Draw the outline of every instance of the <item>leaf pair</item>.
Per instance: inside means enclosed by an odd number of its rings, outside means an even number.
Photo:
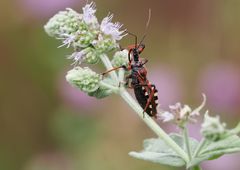
[[[188,168],[197,165],[202,162],[206,160],[210,160],[215,159],[222,155],[230,153],[239,152],[240,150],[240,139],[237,135],[233,135],[221,140],[216,142],[212,142],[208,141],[203,147],[197,156],[193,158],[190,162],[186,162],[174,151],[166,144],[165,145],[164,141],[159,138],[145,139],[143,145],[144,149],[142,151],[138,152],[130,152],[129,155],[139,159],[141,159],[153,162],[176,167],[186,166]],[[170,134],[170,136],[182,149],[186,151],[186,149],[184,145],[184,142],[183,137],[177,134]],[[189,142],[189,143],[192,155],[193,155],[197,148],[199,144],[200,143],[196,140],[190,137]]]

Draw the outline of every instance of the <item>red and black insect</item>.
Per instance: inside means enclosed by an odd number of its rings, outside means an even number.
[[[131,74],[130,75],[126,77],[126,82],[128,83],[131,78],[131,86],[134,90],[135,96],[138,102],[147,114],[152,117],[156,117],[157,113],[158,97],[158,92],[154,84],[151,84],[147,78],[147,71],[145,67],[144,66],[148,61],[149,60],[144,60],[140,58],[140,53],[144,50],[145,46],[142,42],[145,37],[145,35],[142,40],[138,45],[137,42],[137,36],[133,34],[130,35],[136,36],[135,37],[135,45],[130,46],[128,55],[129,63],[127,70],[131,70]]]
[[[140,55],[146,46],[142,43],[145,37],[146,37],[146,32],[139,44],[137,42],[137,37],[136,35],[126,31],[129,35],[131,35],[135,37],[135,44],[133,45],[128,46],[129,53],[128,54],[128,58],[129,62],[127,67],[125,65],[115,68],[114,68],[104,73],[105,74],[109,72],[120,68],[124,68],[126,71],[130,71],[130,73],[126,78],[126,84],[129,88],[133,88],[134,90],[135,96],[138,102],[143,109],[144,110],[143,115],[145,111],[149,116],[157,118],[157,117],[158,95],[157,90],[154,84],[151,84],[147,78],[147,71],[145,67],[143,66],[149,61],[141,58]],[[149,15],[148,20],[146,26],[146,31],[147,29],[150,21],[151,15],[151,11],[149,8]],[[131,83],[129,83],[130,81],[131,79]]]
[[[129,88],[133,88],[134,90],[135,96],[137,100],[140,105],[144,110],[149,116],[157,118],[157,117],[158,95],[157,90],[154,84],[151,84],[147,78],[147,71],[145,67],[143,66],[149,61],[140,57],[141,52],[144,50],[145,46],[142,42],[144,40],[145,36],[144,36],[139,44],[137,44],[137,36],[129,32],[127,33],[135,37],[135,44],[128,47],[129,50],[128,57],[129,62],[127,67],[125,65],[115,68],[114,68],[104,73],[105,74],[109,72],[120,68],[124,68],[126,71],[130,71],[130,73],[126,78],[126,84]],[[131,79],[131,84],[130,82]]]

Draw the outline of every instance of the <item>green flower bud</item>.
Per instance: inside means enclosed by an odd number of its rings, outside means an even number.
[[[99,53],[106,53],[111,51],[119,47],[119,45],[115,42],[117,41],[113,39],[108,37],[102,37],[100,34],[99,37],[97,41],[95,40],[93,43],[93,45]]]
[[[91,96],[95,97],[99,99],[104,98],[112,94],[113,92],[112,90],[103,86],[102,87],[100,82],[100,86],[96,91],[88,93],[89,96]],[[115,83],[111,78],[105,78],[101,81],[104,83],[114,86],[114,82]]]
[[[115,53],[111,62],[113,66],[114,67],[118,67],[123,65],[127,65],[128,63],[128,50],[124,50],[122,51],[118,51]]]
[[[60,38],[66,38],[67,35],[71,35],[76,32],[80,28],[82,24],[81,19],[82,21],[82,15],[81,15],[75,11],[69,8],[68,7],[65,11],[61,11],[52,17],[47,23],[44,27],[44,28],[48,35],[53,37]]]
[[[66,76],[66,80],[72,85],[78,88],[84,92],[88,93],[96,91],[99,87],[100,77],[101,76],[87,67],[82,68],[80,67],[76,67],[69,71],[68,72]]]
[[[87,52],[83,60],[85,63],[90,64],[94,64],[98,63],[98,62],[100,59],[99,55],[94,48],[89,47],[88,49],[87,47]]]
[[[207,112],[204,116],[204,121],[202,125],[201,132],[206,139],[213,141],[217,141],[222,139],[226,136],[227,130],[225,129],[226,125],[225,123],[221,123],[220,121],[220,117],[218,116],[214,117],[210,117]]]
[[[73,43],[73,47],[76,48],[80,48],[78,47],[83,48],[87,47],[96,39],[97,35],[97,31],[92,31],[87,28],[87,29],[81,29],[77,32],[76,39]],[[87,27],[87,25],[85,26]]]
[[[96,64],[100,59],[99,55],[95,49],[91,47],[90,47],[83,49],[84,50],[74,52],[72,55],[67,58],[69,59],[73,59],[75,64],[79,64],[83,62],[89,64]]]
[[[101,87],[96,90],[96,91],[88,93],[89,96],[96,97],[97,99],[101,99],[106,97],[112,94],[112,90],[105,88]]]

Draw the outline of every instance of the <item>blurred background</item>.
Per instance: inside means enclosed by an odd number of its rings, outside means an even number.
[[[127,169],[132,170],[172,170],[169,167],[134,159],[128,156],[128,152],[134,150],[141,150],[143,139],[156,136],[146,126],[120,98],[114,95],[102,100],[97,100],[89,97],[68,85],[65,80],[65,75],[72,61],[67,60],[65,56],[71,54],[72,49],[56,48],[62,43],[47,36],[43,29],[44,24],[58,11],[70,7],[77,11],[81,12],[81,7],[87,2],[80,0],[2,0],[0,4],[0,57],[0,73],[1,77],[0,94],[0,170],[104,170],[108,169],[115,170]],[[109,11],[115,14],[114,21],[118,21],[124,24],[125,28],[141,37],[144,32],[148,16],[148,9],[152,8],[152,17],[147,37],[145,41],[146,47],[141,57],[149,59],[148,68],[149,79],[156,84],[159,91],[159,97],[162,109],[179,101],[195,107],[201,103],[201,93],[205,93],[207,97],[207,107],[212,115],[219,114],[229,127],[233,127],[240,119],[240,17],[240,1],[236,0],[180,0],[151,0],[147,1],[141,0],[135,1],[121,0],[97,0],[97,15],[99,19],[107,15]],[[240,154],[233,154],[202,165],[207,170],[240,170]],[[131,36],[124,38],[121,42],[122,47],[135,43]],[[199,139],[198,129],[199,125],[191,126],[191,135]],[[160,124],[168,131],[173,131],[177,129]]]

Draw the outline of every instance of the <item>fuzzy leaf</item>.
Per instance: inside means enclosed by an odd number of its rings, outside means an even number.
[[[143,145],[144,149],[142,151],[138,152],[130,152],[129,155],[136,158],[144,160],[162,164],[176,167],[180,167],[185,165],[185,161],[180,157],[179,157],[177,153],[168,146],[162,139],[158,138],[151,138],[153,139],[148,139],[144,140]],[[170,136],[180,147],[184,149],[183,140],[182,136],[181,136],[177,134],[170,134]],[[195,139],[191,138],[190,141],[190,145],[193,151],[195,150],[198,144],[198,143]]]
[[[208,142],[204,147],[197,157],[193,159],[191,163],[187,166],[190,167],[196,165],[205,160],[212,160],[217,158],[225,154],[233,153],[235,152],[239,152],[240,150],[240,139],[237,135],[233,135],[219,141],[215,142]]]
[[[139,152],[141,153],[135,152],[130,152],[129,155],[136,158],[141,159],[148,161],[152,161],[151,162],[163,164],[176,167],[180,167],[185,165],[185,164],[184,160],[175,154],[168,153],[164,153],[158,152],[160,153],[155,152],[151,152],[146,151],[142,152]]]

